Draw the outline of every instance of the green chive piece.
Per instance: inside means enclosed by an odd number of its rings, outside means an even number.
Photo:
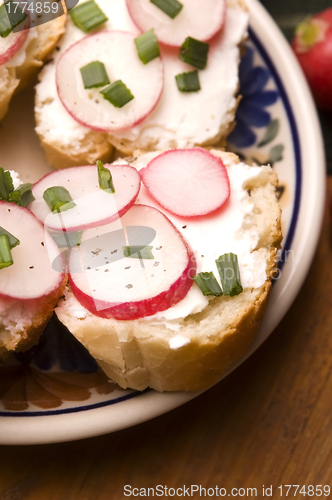
[[[33,185],[34,184],[28,183],[21,185],[11,193],[10,192],[8,201],[11,202],[15,203],[23,207],[26,207],[35,199],[32,193],[31,189]]]
[[[110,170],[104,167],[102,162],[99,160],[95,163],[97,164],[98,174],[99,186],[101,189],[111,193],[115,193],[115,188],[113,182],[112,176]]]
[[[11,266],[13,264],[13,260],[10,247],[8,235],[6,234],[1,234],[0,237],[0,269]]]
[[[160,9],[166,14],[173,19],[177,16],[182,9],[183,8],[183,4],[182,4],[176,0],[150,0],[151,4],[152,3]]]
[[[102,87],[110,83],[110,81],[103,63],[99,61],[94,61],[80,68],[80,71],[82,76],[84,87],[85,89],[89,89],[93,88]]]
[[[134,97],[131,92],[127,87],[121,80],[117,80],[108,86],[100,92],[106,100],[107,100],[117,108],[121,108],[130,101],[135,98]]]
[[[195,92],[201,89],[197,70],[193,70],[195,71],[184,73],[182,73],[175,76],[176,81],[179,91],[184,92]]]
[[[53,239],[59,248],[70,248],[78,246],[81,244],[81,239],[83,232],[84,231],[65,232],[67,231],[53,231],[48,233],[50,234],[50,235]]]
[[[0,200],[2,200],[14,203],[23,207],[25,207],[29,204],[35,199],[32,193],[31,189],[33,185],[29,183],[23,184],[14,190],[13,180],[11,176],[10,171],[6,171],[2,168],[0,168]]]
[[[0,6],[0,36],[4,38],[8,36],[12,31],[12,27],[9,20],[6,8],[6,4],[5,3]]]
[[[241,283],[237,254],[229,253],[221,256],[216,260],[217,267],[220,277],[223,289],[223,294],[233,296],[240,294],[243,290]]]
[[[123,252],[125,257],[144,259],[154,259],[152,252],[153,247],[151,246],[140,245],[136,245],[134,246],[124,246],[123,248]]]
[[[4,170],[1,166],[0,169],[0,199],[6,201],[8,201],[9,197],[9,195],[14,189],[13,183],[10,172],[8,171],[4,171]]]
[[[87,32],[107,21],[108,19],[99,7],[94,0],[87,0],[89,1],[80,4],[68,11],[74,24],[79,27],[82,31]]]
[[[18,6],[18,2],[12,1],[8,1],[0,6],[0,36],[4,38],[8,36],[12,31],[16,27],[21,23],[27,18],[27,14],[22,12],[22,11]]]
[[[145,64],[156,58],[160,56],[160,50],[157,38],[155,34],[153,29],[151,29],[134,39],[137,50],[139,59]]]
[[[205,42],[200,41],[188,36],[180,48],[178,58],[184,62],[189,64],[199,69],[203,69],[206,67],[209,48],[209,44]]]
[[[17,238],[2,227],[0,225],[0,237],[1,235],[5,235],[8,237],[10,249],[12,249],[18,245],[20,244],[20,242]]]
[[[66,211],[75,207],[76,205],[67,189],[61,186],[56,186],[48,188],[44,191],[43,196],[44,199],[47,204],[52,212],[55,213]]]
[[[192,278],[201,290],[204,296],[212,295],[215,296],[222,296],[223,292],[213,273],[214,272],[201,272]]]

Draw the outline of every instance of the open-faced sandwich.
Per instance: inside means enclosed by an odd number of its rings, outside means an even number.
[[[63,32],[66,16],[62,15],[48,22],[34,26],[33,23],[33,14],[38,15],[33,9],[25,12],[21,10],[17,2],[9,1],[5,3],[0,0],[0,120],[3,118],[7,111],[10,100],[15,93],[32,83],[46,58],[55,46],[59,38]],[[16,16],[16,21],[11,23],[9,21],[8,15]],[[58,3],[54,2],[57,11],[61,8]],[[30,6],[25,1],[25,8]],[[34,2],[30,7],[35,7]]]
[[[74,167],[49,174],[35,184],[32,190],[35,200],[28,206],[49,231],[63,235],[70,284],[56,309],[57,317],[89,351],[109,377],[121,386],[142,390],[149,386],[158,390],[195,390],[204,388],[215,382],[234,360],[245,354],[255,336],[266,306],[276,262],[276,253],[281,241],[280,209],[275,193],[277,179],[271,168],[245,165],[234,154],[197,147],[139,154],[126,160],[118,160],[110,165]]]
[[[233,124],[237,101],[236,94],[239,88],[238,69],[241,43],[247,36],[248,12],[241,0],[191,0],[164,2],[145,0],[87,0],[70,10],[65,33],[52,57],[53,61],[44,68],[40,75],[40,82],[36,88],[36,129],[49,163],[58,168],[92,163],[96,160],[109,161],[113,145],[123,154],[131,154],[136,149],[150,151],[170,148],[220,144],[230,131]],[[169,3],[171,11],[167,11]]]
[[[14,175],[0,168],[0,303],[0,358],[5,357],[9,352],[26,350],[37,342],[53,312],[56,303],[63,292],[66,280],[64,264],[59,249],[49,234],[45,232],[43,226],[26,207],[31,201],[31,184],[18,184]],[[58,259],[58,270],[53,270],[50,255]]]

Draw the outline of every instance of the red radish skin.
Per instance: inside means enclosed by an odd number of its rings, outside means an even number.
[[[94,315],[105,318],[113,318],[119,320],[132,320],[150,316],[173,306],[186,296],[193,283],[192,278],[197,272],[197,266],[194,254],[179,232],[173,225],[166,216],[154,208],[144,205],[134,205],[122,220],[124,228],[131,227],[135,219],[139,226],[150,220],[157,233],[158,245],[153,246],[152,253],[156,256],[158,251],[164,252],[164,256],[169,254],[156,268],[154,265],[156,260],[149,261],[152,269],[159,269],[167,283],[159,282],[155,290],[147,285],[147,291],[138,290],[137,294],[143,294],[141,300],[124,300],[118,299],[110,301],[101,299],[107,294],[111,297],[119,297],[120,290],[124,290],[125,283],[132,281],[134,277],[137,281],[136,271],[140,264],[139,259],[126,258],[118,259],[115,263],[119,266],[120,272],[111,268],[114,263],[107,267],[103,255],[99,255],[102,265],[94,270],[98,275],[100,290],[90,288],[96,286],[96,282],[89,282],[86,271],[79,273],[70,271],[76,268],[79,261],[82,266],[84,252],[83,241],[81,247],[72,249],[69,261],[69,280],[71,288],[77,300]],[[122,291],[125,298],[133,290]],[[140,281],[144,290],[146,275]],[[163,241],[164,235],[168,235],[167,241]],[[171,239],[171,247],[167,249],[167,245]],[[114,273],[116,275],[116,282],[112,281]],[[174,273],[174,268],[177,268],[174,277],[169,275]],[[173,266],[168,261],[170,254]],[[131,270],[136,264],[136,270]],[[147,267],[147,261],[143,262]],[[144,270],[148,273],[148,267]],[[144,276],[142,270],[140,276]],[[99,247],[100,252],[104,251]],[[93,291],[96,295],[92,296]]]
[[[29,210],[11,203],[0,201],[0,216],[1,226],[20,240],[20,244],[11,250],[14,263],[10,266],[0,270],[1,289],[0,297],[22,300],[26,300],[41,299],[55,292],[61,285],[64,279],[64,262],[57,246],[53,240],[45,230],[43,226],[34,216]],[[56,258],[58,263],[57,267],[62,270],[58,272],[52,268],[52,264]]]
[[[56,83],[58,94],[62,103],[71,116],[79,123],[94,130],[104,132],[117,132],[129,129],[141,123],[155,108],[160,98],[164,83],[164,71],[161,56],[144,65],[139,59],[134,41],[137,35],[122,31],[102,31],[82,39],[70,46],[58,61],[56,68]],[[93,89],[84,89],[80,68],[97,59],[104,64],[111,82],[121,80],[129,89],[135,98],[121,108],[115,107],[100,94],[101,88]]]
[[[99,187],[97,166],[89,166],[73,167],[62,170],[55,171],[46,175],[33,186],[32,190],[35,200],[29,205],[29,209],[47,228],[54,230],[77,231],[109,223],[123,216],[135,202],[140,190],[140,177],[136,169],[128,165],[113,165],[105,164],[104,167],[109,169],[112,175],[115,193],[106,192]],[[44,191],[53,186],[61,186],[66,188],[75,202],[76,207],[58,214],[53,214],[43,198]]]
[[[184,41],[189,36],[204,41],[208,41],[222,29],[225,20],[227,4],[225,0],[182,0],[183,7],[177,16],[173,19],[148,0],[126,0],[128,10],[132,19],[139,29],[143,32],[153,28],[157,37],[159,42],[169,46],[180,47]]]
[[[332,110],[332,8],[330,8],[304,21],[298,27],[296,31],[296,35],[292,42],[292,47],[305,74],[313,94],[318,107],[328,110]]]
[[[144,168],[140,170],[140,175],[145,186],[153,198],[162,206],[171,212],[179,216],[188,217],[202,216],[216,211],[226,203],[230,195],[230,184],[227,171],[221,159],[213,155],[209,151],[196,147],[197,148],[170,150],[156,157]]]
[[[0,66],[8,62],[18,51],[23,45],[28,35],[29,31],[29,18],[27,18],[25,22],[26,29],[23,30],[16,33],[11,33],[5,38],[0,37]]]

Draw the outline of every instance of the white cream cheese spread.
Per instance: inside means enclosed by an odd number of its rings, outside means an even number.
[[[15,347],[20,340],[22,334],[27,328],[31,326],[31,322],[40,308],[38,301],[28,301],[18,300],[11,298],[0,297],[0,350],[4,344],[8,350],[15,349]]]
[[[166,210],[153,199],[142,183],[136,203],[152,206],[163,212],[179,230],[194,252],[197,262],[197,272],[212,272],[219,281],[218,273],[215,261],[222,254],[232,252],[236,254],[238,258],[241,280],[243,288],[258,288],[263,285],[266,279],[266,261],[270,250],[264,249],[255,250],[259,240],[258,228],[251,221],[254,205],[246,187],[254,180],[264,180],[271,170],[268,166],[259,167],[255,166],[251,167],[243,163],[235,163],[225,159],[231,190],[230,198],[222,208],[208,215],[192,218],[177,216]],[[181,326],[176,320],[182,319],[191,314],[202,311],[209,303],[208,297],[204,296],[198,286],[194,282],[186,297],[175,305],[166,310],[145,318],[146,321],[165,321],[169,329],[178,330]],[[81,319],[91,314],[80,305],[73,296],[67,295],[65,305],[76,317]],[[153,152],[142,155],[129,163],[139,170],[147,165],[159,152]],[[114,164],[125,163],[125,160],[117,160]],[[215,155],[220,155],[219,151],[212,151]]]
[[[178,49],[161,47],[165,70],[165,82],[163,94],[154,111],[139,125],[129,130],[112,135],[118,140],[124,139],[135,144],[135,148],[150,149],[162,149],[176,147],[188,147],[197,144],[208,144],[218,137],[221,132],[226,130],[228,125],[233,119],[233,111],[236,105],[235,95],[239,84],[238,76],[239,52],[238,46],[245,36],[248,22],[248,13],[233,3],[228,6],[225,26],[211,43],[207,68],[199,72],[201,87],[200,92],[188,93],[179,92],[176,85],[175,75],[193,69],[177,58]],[[38,126],[36,130],[47,142],[60,146],[78,147],[90,129],[78,124],[67,112],[61,103],[57,93],[55,82],[55,69],[57,58],[72,44],[86,35],[68,19],[66,32],[58,44],[60,50],[54,54],[54,61],[46,66],[41,74],[40,83],[36,86]],[[109,19],[101,29],[114,29],[140,33],[129,16],[124,0],[98,0],[98,4]]]

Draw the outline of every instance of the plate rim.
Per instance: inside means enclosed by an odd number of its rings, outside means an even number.
[[[252,354],[270,334],[282,319],[295,299],[306,277],[316,249],[320,233],[325,197],[325,157],[322,137],[316,109],[306,82],[296,59],[278,27],[263,6],[256,0],[246,0],[250,15],[250,30],[264,50],[266,46],[264,41],[273,39],[277,42],[272,51],[267,52],[279,76],[278,65],[283,55],[283,64],[291,68],[292,80],[297,83],[297,99],[294,98],[294,82],[291,86],[288,80],[281,79],[294,114],[295,125],[299,136],[299,150],[301,154],[311,148],[317,152],[312,162],[318,166],[314,174],[304,167],[307,163],[302,164],[301,174],[303,178],[304,186],[309,186],[314,196],[314,209],[308,220],[313,228],[308,239],[308,231],[299,236],[299,226],[303,218],[302,206],[303,208],[302,184],[300,191],[298,216],[294,222],[293,240],[307,240],[306,252],[300,252],[301,267],[295,266],[298,273],[294,282],[290,281],[295,269],[282,289],[288,292],[279,294],[278,313],[273,309],[272,303],[277,294],[275,286],[272,292],[272,300],[268,306],[260,331],[247,355],[232,365],[222,378],[226,376]],[[0,416],[0,443],[4,445],[42,444],[69,441],[97,436],[127,428],[149,420],[175,408],[193,399],[205,391],[162,393],[149,390],[121,401],[121,404],[107,404],[97,408],[88,408],[81,411],[57,414],[44,414],[39,416],[22,414],[18,415]],[[301,113],[311,118],[311,140],[304,143],[303,136],[309,135],[307,129],[301,125],[299,110],[293,104],[302,101]]]

